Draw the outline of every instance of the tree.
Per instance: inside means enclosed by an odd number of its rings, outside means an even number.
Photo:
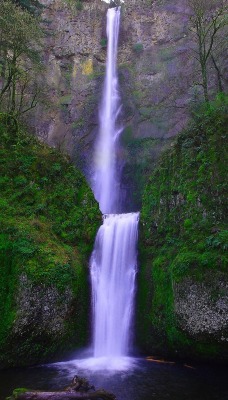
[[[212,59],[215,68],[219,79],[219,86],[221,90],[221,75],[213,53],[218,36],[218,34],[225,25],[227,25],[227,17],[226,13],[227,9],[225,5],[225,0],[188,0],[192,15],[190,19],[191,25],[190,29],[193,33],[195,37],[197,45],[196,58],[200,65],[200,69],[202,80],[199,84],[203,87],[205,101],[209,102],[208,83],[208,64],[210,59]]]
[[[9,0],[0,0],[0,7],[1,11],[0,18],[0,110],[8,113],[16,117],[35,107],[38,93],[34,77],[41,68],[41,63],[39,55],[40,52],[43,33],[39,23],[39,19],[13,2]]]

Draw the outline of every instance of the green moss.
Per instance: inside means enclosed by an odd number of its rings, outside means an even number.
[[[126,126],[121,135],[121,141],[124,146],[130,145],[128,144],[134,142],[133,134],[133,130],[131,125],[127,126]]]
[[[70,103],[71,105],[72,97],[69,93],[69,95],[65,95],[61,97],[60,97],[59,101],[60,105],[68,106]]]
[[[126,127],[121,136],[121,140],[126,152],[127,156],[126,155],[127,162],[124,167],[124,176],[128,186],[131,188],[132,197],[132,201],[134,209],[139,210],[141,206],[142,195],[152,170],[154,169],[159,155],[164,148],[169,145],[169,141],[167,140],[165,145],[161,139],[145,138],[135,138],[133,134],[133,127],[130,125]]]
[[[41,143],[34,136],[28,136],[21,127],[17,135],[13,134],[0,119],[0,169],[1,173],[0,182],[1,199],[0,206],[0,263],[1,269],[0,292],[0,312],[1,316],[0,333],[0,365],[13,365],[33,363],[42,361],[65,349],[84,344],[87,337],[88,325],[89,291],[87,279],[88,270],[87,265],[97,230],[100,223],[100,214],[92,193],[81,173],[70,164],[68,159],[56,151]],[[64,334],[54,338],[51,333],[45,332],[40,336],[36,328],[31,327],[19,337],[11,333],[17,320],[17,300],[20,276],[26,276],[30,284],[35,288],[53,288],[57,290],[60,302],[64,302],[66,289],[70,290],[73,296],[72,303],[72,314],[66,315]]]
[[[81,0],[77,0],[75,6],[77,10],[81,11],[83,9],[83,5]]]
[[[107,39],[106,38],[102,38],[100,42],[100,44],[102,48],[106,48],[107,46]]]
[[[149,119],[150,118],[152,113],[153,113],[153,108],[151,107],[141,107],[139,110],[140,115],[144,118],[147,119]]]
[[[137,43],[133,45],[133,51],[137,54],[141,54],[143,51],[144,50],[143,45],[142,43]]]
[[[71,126],[72,126],[73,129],[78,129],[82,128],[85,122],[84,121],[82,117],[78,119],[73,122]]]
[[[227,253],[228,241],[226,226],[226,196],[227,182],[226,178],[227,142],[227,100],[223,97],[208,105],[204,105],[198,109],[187,129],[177,137],[176,141],[171,150],[163,154],[156,169],[150,177],[149,183],[144,191],[141,218],[140,251],[141,255],[141,269],[139,275],[138,308],[138,337],[141,344],[146,350],[151,349],[162,351],[178,352],[189,355],[193,354],[208,357],[221,356],[223,347],[216,339],[206,337],[196,338],[189,337],[180,327],[175,317],[174,306],[174,285],[189,277],[194,282],[204,282],[209,276],[214,278],[214,282],[218,278],[228,279],[227,268]]]
[[[173,50],[170,46],[169,48],[161,48],[160,51],[160,57],[162,61],[167,61],[173,58]]]
[[[65,0],[65,3],[70,7],[72,12],[81,11],[83,10],[83,0]]]
[[[18,389],[14,389],[12,394],[11,396],[6,398],[6,400],[14,400],[18,399],[18,395],[19,397],[20,395],[25,393],[29,391],[29,389],[23,388],[16,388]]]
[[[15,390],[14,388],[13,395],[16,399],[17,397],[17,396],[24,393],[28,391],[28,389],[24,388],[16,388]]]

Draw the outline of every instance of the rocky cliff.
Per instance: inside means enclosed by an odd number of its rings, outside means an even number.
[[[119,68],[120,88],[123,104],[121,119],[123,123],[122,144],[123,148],[118,157],[126,162],[123,174],[123,185],[132,193],[136,191],[135,199],[131,198],[132,207],[139,207],[141,203],[136,200],[144,184],[144,178],[153,167],[162,149],[170,145],[170,141],[185,125],[188,118],[188,107],[200,93],[200,87],[193,84],[197,79],[197,67],[192,48],[194,44],[188,28],[190,14],[186,1],[180,0],[171,1],[166,0],[158,1],[126,0],[122,8],[122,17],[119,50]],[[89,178],[93,170],[92,159],[93,144],[98,128],[98,110],[104,75],[106,52],[106,35],[105,31],[107,4],[100,0],[81,0],[77,2],[69,0],[43,0],[45,7],[43,15],[48,36],[45,46],[44,60],[46,67],[45,80],[42,87],[47,94],[48,102],[36,110],[36,118],[32,117],[37,134],[50,144],[67,150],[85,172]],[[211,84],[215,83],[212,75]]]
[[[226,159],[226,107],[223,100],[200,110],[187,130],[179,136],[171,150],[164,154],[158,166],[152,175],[144,195],[141,217],[140,261],[137,319],[138,329],[138,339],[143,349],[149,353],[161,353],[175,356],[226,361],[228,357],[228,319],[227,315],[228,305],[227,245],[226,202],[226,169],[224,160]]]

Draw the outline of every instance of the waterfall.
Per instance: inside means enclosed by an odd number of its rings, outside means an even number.
[[[120,8],[109,8],[107,15],[107,35],[108,41],[107,58],[105,80],[101,105],[99,113],[99,134],[95,149],[95,166],[94,189],[94,193],[97,200],[103,213],[112,213],[118,211],[119,189],[119,178],[117,174],[116,152],[118,145],[119,130],[116,125],[117,118],[121,109],[120,98],[118,91],[118,80],[116,63],[117,59],[117,55],[120,19]]]
[[[117,121],[121,108],[120,98],[118,88],[117,61],[118,40],[120,21],[120,7],[109,9],[107,15],[107,32],[108,42],[106,72],[102,99],[99,116],[100,120],[100,128],[95,150],[94,192],[103,213],[103,224],[98,232],[91,258],[90,266],[92,286],[93,312],[93,343],[94,359],[105,358],[111,360],[128,355],[135,288],[135,279],[137,264],[137,253],[136,249],[137,241],[139,213],[117,214],[121,200],[119,186],[120,179],[117,158],[117,152],[119,147],[118,140],[121,130],[117,125]]]
[[[93,293],[94,325],[94,357],[100,357],[104,356],[111,357],[127,356],[129,343],[129,331],[132,313],[134,293],[136,268],[136,252],[138,213],[127,214],[105,215],[103,223],[97,234],[94,251],[91,260],[91,273]]]

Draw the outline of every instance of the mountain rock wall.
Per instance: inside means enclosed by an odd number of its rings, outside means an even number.
[[[123,183],[132,193],[137,186],[137,193],[142,191],[137,182],[139,177],[147,175],[146,164],[152,168],[162,150],[170,145],[172,139],[185,125],[188,118],[187,108],[199,93],[199,87],[193,84],[196,67],[192,49],[194,45],[188,27],[190,14],[186,1],[174,0],[171,5],[169,0],[158,1],[126,0],[122,8],[122,17],[119,48],[119,71],[120,89],[123,105],[121,118],[124,128],[122,135],[123,150],[119,155],[125,162],[123,173]],[[98,129],[98,113],[105,70],[106,48],[106,14],[108,5],[100,0],[82,0],[79,8],[72,0],[42,0],[45,7],[43,14],[48,35],[45,46],[44,57],[46,69],[43,87],[47,97],[45,105],[39,106],[31,120],[35,127],[37,134],[50,144],[66,150],[84,171],[89,179],[93,169],[92,160],[93,145]]]

